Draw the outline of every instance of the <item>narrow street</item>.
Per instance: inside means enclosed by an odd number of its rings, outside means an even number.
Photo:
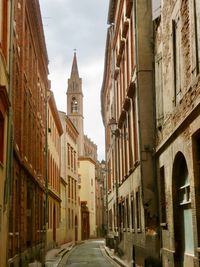
[[[107,255],[104,249],[104,242],[100,240],[89,240],[91,241],[87,241],[84,243],[75,247],[70,253],[65,255],[62,260],[58,266],[61,267],[80,267],[84,266],[91,267],[111,267],[116,266],[114,267],[120,266],[109,257]]]

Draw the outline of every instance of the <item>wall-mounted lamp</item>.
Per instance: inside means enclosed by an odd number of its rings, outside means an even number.
[[[110,128],[112,135],[116,135],[114,136],[119,137],[120,134],[119,129],[118,129],[116,120],[112,117],[109,121],[108,125]]]
[[[112,117],[109,121],[108,126],[110,127],[112,135],[116,136],[116,138],[121,138],[119,137],[127,139],[127,135],[128,137],[127,133],[123,134],[122,134],[117,126],[118,124],[114,118]]]

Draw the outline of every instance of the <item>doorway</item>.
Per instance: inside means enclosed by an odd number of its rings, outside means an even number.
[[[194,254],[194,243],[192,217],[191,201],[190,188],[190,184],[187,164],[184,156],[181,152],[177,152],[173,166],[172,188],[173,190],[173,203],[174,225],[175,251],[175,267],[184,267],[184,262],[185,254]]]

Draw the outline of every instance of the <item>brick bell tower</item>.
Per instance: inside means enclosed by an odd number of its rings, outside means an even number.
[[[70,78],[68,79],[67,98],[67,114],[68,116],[71,120],[78,131],[79,132],[78,143],[78,152],[79,156],[83,156],[84,146],[84,134],[83,119],[84,121],[83,112],[83,101],[82,84],[82,80],[79,76],[77,61],[76,56],[76,52],[74,52],[74,56],[72,65],[71,74]]]

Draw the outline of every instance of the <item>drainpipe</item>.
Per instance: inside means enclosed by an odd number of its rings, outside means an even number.
[[[7,133],[7,143],[6,164],[6,174],[4,186],[4,205],[3,212],[6,213],[7,218],[7,222],[9,222],[9,213],[11,201],[12,178],[11,175],[12,175],[13,157],[13,123],[12,102],[12,77],[13,47],[13,9],[14,7],[13,0],[10,0],[10,17],[9,48],[9,65],[8,69],[9,73],[8,88],[8,95],[11,106],[9,108],[8,112]],[[8,227],[7,238],[7,244],[8,246],[9,234],[9,229]],[[8,260],[8,248],[7,250],[7,254],[6,256]]]
[[[138,66],[138,61],[139,63],[138,56],[138,47],[137,26],[137,12],[136,1],[137,0],[133,1],[134,9],[134,27],[135,45],[135,52],[136,58],[135,56],[136,62],[136,81],[137,85],[136,86],[137,90],[136,92],[137,96],[137,100],[138,116],[138,131],[139,141],[138,139],[139,146],[140,164],[140,170],[141,180],[142,200],[144,199],[143,194],[144,196],[143,183],[143,178],[142,180],[143,174],[143,164],[141,158],[142,160],[142,151],[141,138],[140,121],[140,107],[139,103],[140,99],[140,93],[139,95],[140,90],[138,74],[139,73]]]

